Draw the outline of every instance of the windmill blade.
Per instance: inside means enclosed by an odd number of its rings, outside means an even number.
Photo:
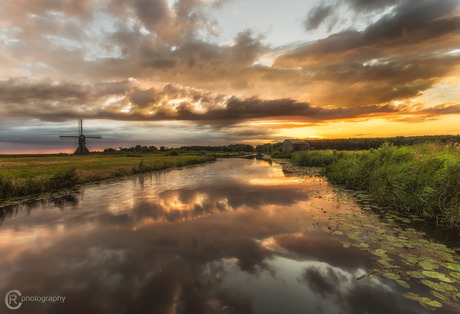
[[[85,136],[85,138],[101,139],[102,139],[102,136],[93,135],[95,136],[91,135],[92,136]]]
[[[65,138],[78,138],[78,136],[59,136],[59,138],[62,138],[60,139]]]

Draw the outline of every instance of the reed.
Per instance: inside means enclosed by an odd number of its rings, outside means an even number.
[[[291,160],[296,164],[300,166],[315,167],[324,167],[330,164],[335,161],[338,157],[337,152],[328,150],[317,151],[316,149],[312,151],[304,151],[296,153],[292,155]]]
[[[435,220],[439,223],[459,225],[460,221],[460,153],[459,148],[452,145],[433,144],[428,143],[418,145],[397,147],[387,144],[379,148],[355,153],[346,153],[340,155],[326,167],[325,173],[330,182],[342,184],[350,188],[368,191],[376,202],[382,205],[386,205],[408,213],[415,213]]]

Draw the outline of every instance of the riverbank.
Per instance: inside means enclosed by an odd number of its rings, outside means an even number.
[[[384,145],[380,148],[357,152],[315,151],[301,152],[294,154],[291,159],[294,164],[301,166],[323,166],[323,172],[330,182],[340,184],[352,189],[367,191],[377,204],[390,207],[407,214],[413,213],[434,221],[439,225],[459,227],[460,223],[460,152],[458,147],[441,144],[421,144],[410,146],[396,147],[389,145]]]
[[[126,176],[135,174],[203,163],[216,160],[216,156],[204,154],[187,154],[169,155],[165,153],[143,154],[100,154],[78,155],[18,155],[0,156],[0,199],[6,199],[12,197],[25,196],[54,191],[65,188],[69,188],[79,184]]]

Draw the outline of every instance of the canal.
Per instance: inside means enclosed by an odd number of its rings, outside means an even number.
[[[441,242],[422,231],[423,221],[417,216],[401,217],[396,213],[378,208],[362,193],[355,193],[330,185],[324,177],[313,175],[285,175],[280,164],[248,159],[226,159],[204,165],[140,175],[102,184],[85,186],[76,192],[3,209],[0,231],[0,291],[6,302],[0,305],[1,312],[34,313],[348,313],[457,313],[460,308],[460,255],[455,241]],[[9,311],[6,305],[19,308]]]

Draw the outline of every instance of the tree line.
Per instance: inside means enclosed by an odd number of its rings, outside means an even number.
[[[104,149],[104,153],[122,153],[127,152],[146,153],[150,153],[168,151],[175,150],[173,151],[192,152],[202,151],[211,152],[254,152],[255,150],[253,146],[248,144],[229,144],[231,145],[215,146],[183,146],[179,148],[168,148],[164,146],[160,146],[158,149],[156,146],[146,146],[138,145],[131,147],[119,147],[118,149],[112,148],[108,148]]]
[[[406,137],[402,136],[392,137],[368,138],[356,138],[334,139],[307,139],[310,145],[310,148],[320,150],[332,149],[339,150],[361,150],[376,149],[380,147],[385,143],[391,144],[394,146],[403,146],[419,144],[430,142],[434,142],[442,144],[453,143],[460,143],[460,135],[431,135],[427,136],[416,136]],[[270,154],[277,152],[281,152],[282,148],[282,143],[276,143],[274,144],[265,144],[256,146],[256,152]]]
[[[402,136],[377,138],[359,138],[337,139],[313,139],[309,140],[310,147],[321,150],[325,149],[348,150],[361,150],[376,149],[380,147],[385,143],[391,144],[394,146],[403,146],[419,144],[430,142],[434,142],[442,144],[453,143],[460,143],[460,135],[430,135],[428,136],[414,136],[406,137]]]
[[[372,148],[376,149],[380,147],[385,143],[389,143],[395,146],[403,146],[419,144],[429,142],[434,142],[443,144],[452,143],[460,143],[460,135],[429,135],[427,136],[414,136],[406,137],[402,136],[392,137],[368,138],[325,139],[307,139],[311,148],[321,150],[327,149],[344,150],[367,150]],[[164,146],[157,147],[155,146],[146,146],[138,145],[131,147],[119,147],[118,149],[110,148],[105,149],[104,152],[110,153],[119,152],[126,152],[147,153],[169,151],[195,152],[199,151],[214,152],[253,152],[271,154],[275,152],[281,152],[282,142],[271,144],[272,143],[258,145],[254,148],[251,144],[235,144],[215,146],[202,146],[198,145],[190,146],[183,146],[179,148],[168,148]]]

